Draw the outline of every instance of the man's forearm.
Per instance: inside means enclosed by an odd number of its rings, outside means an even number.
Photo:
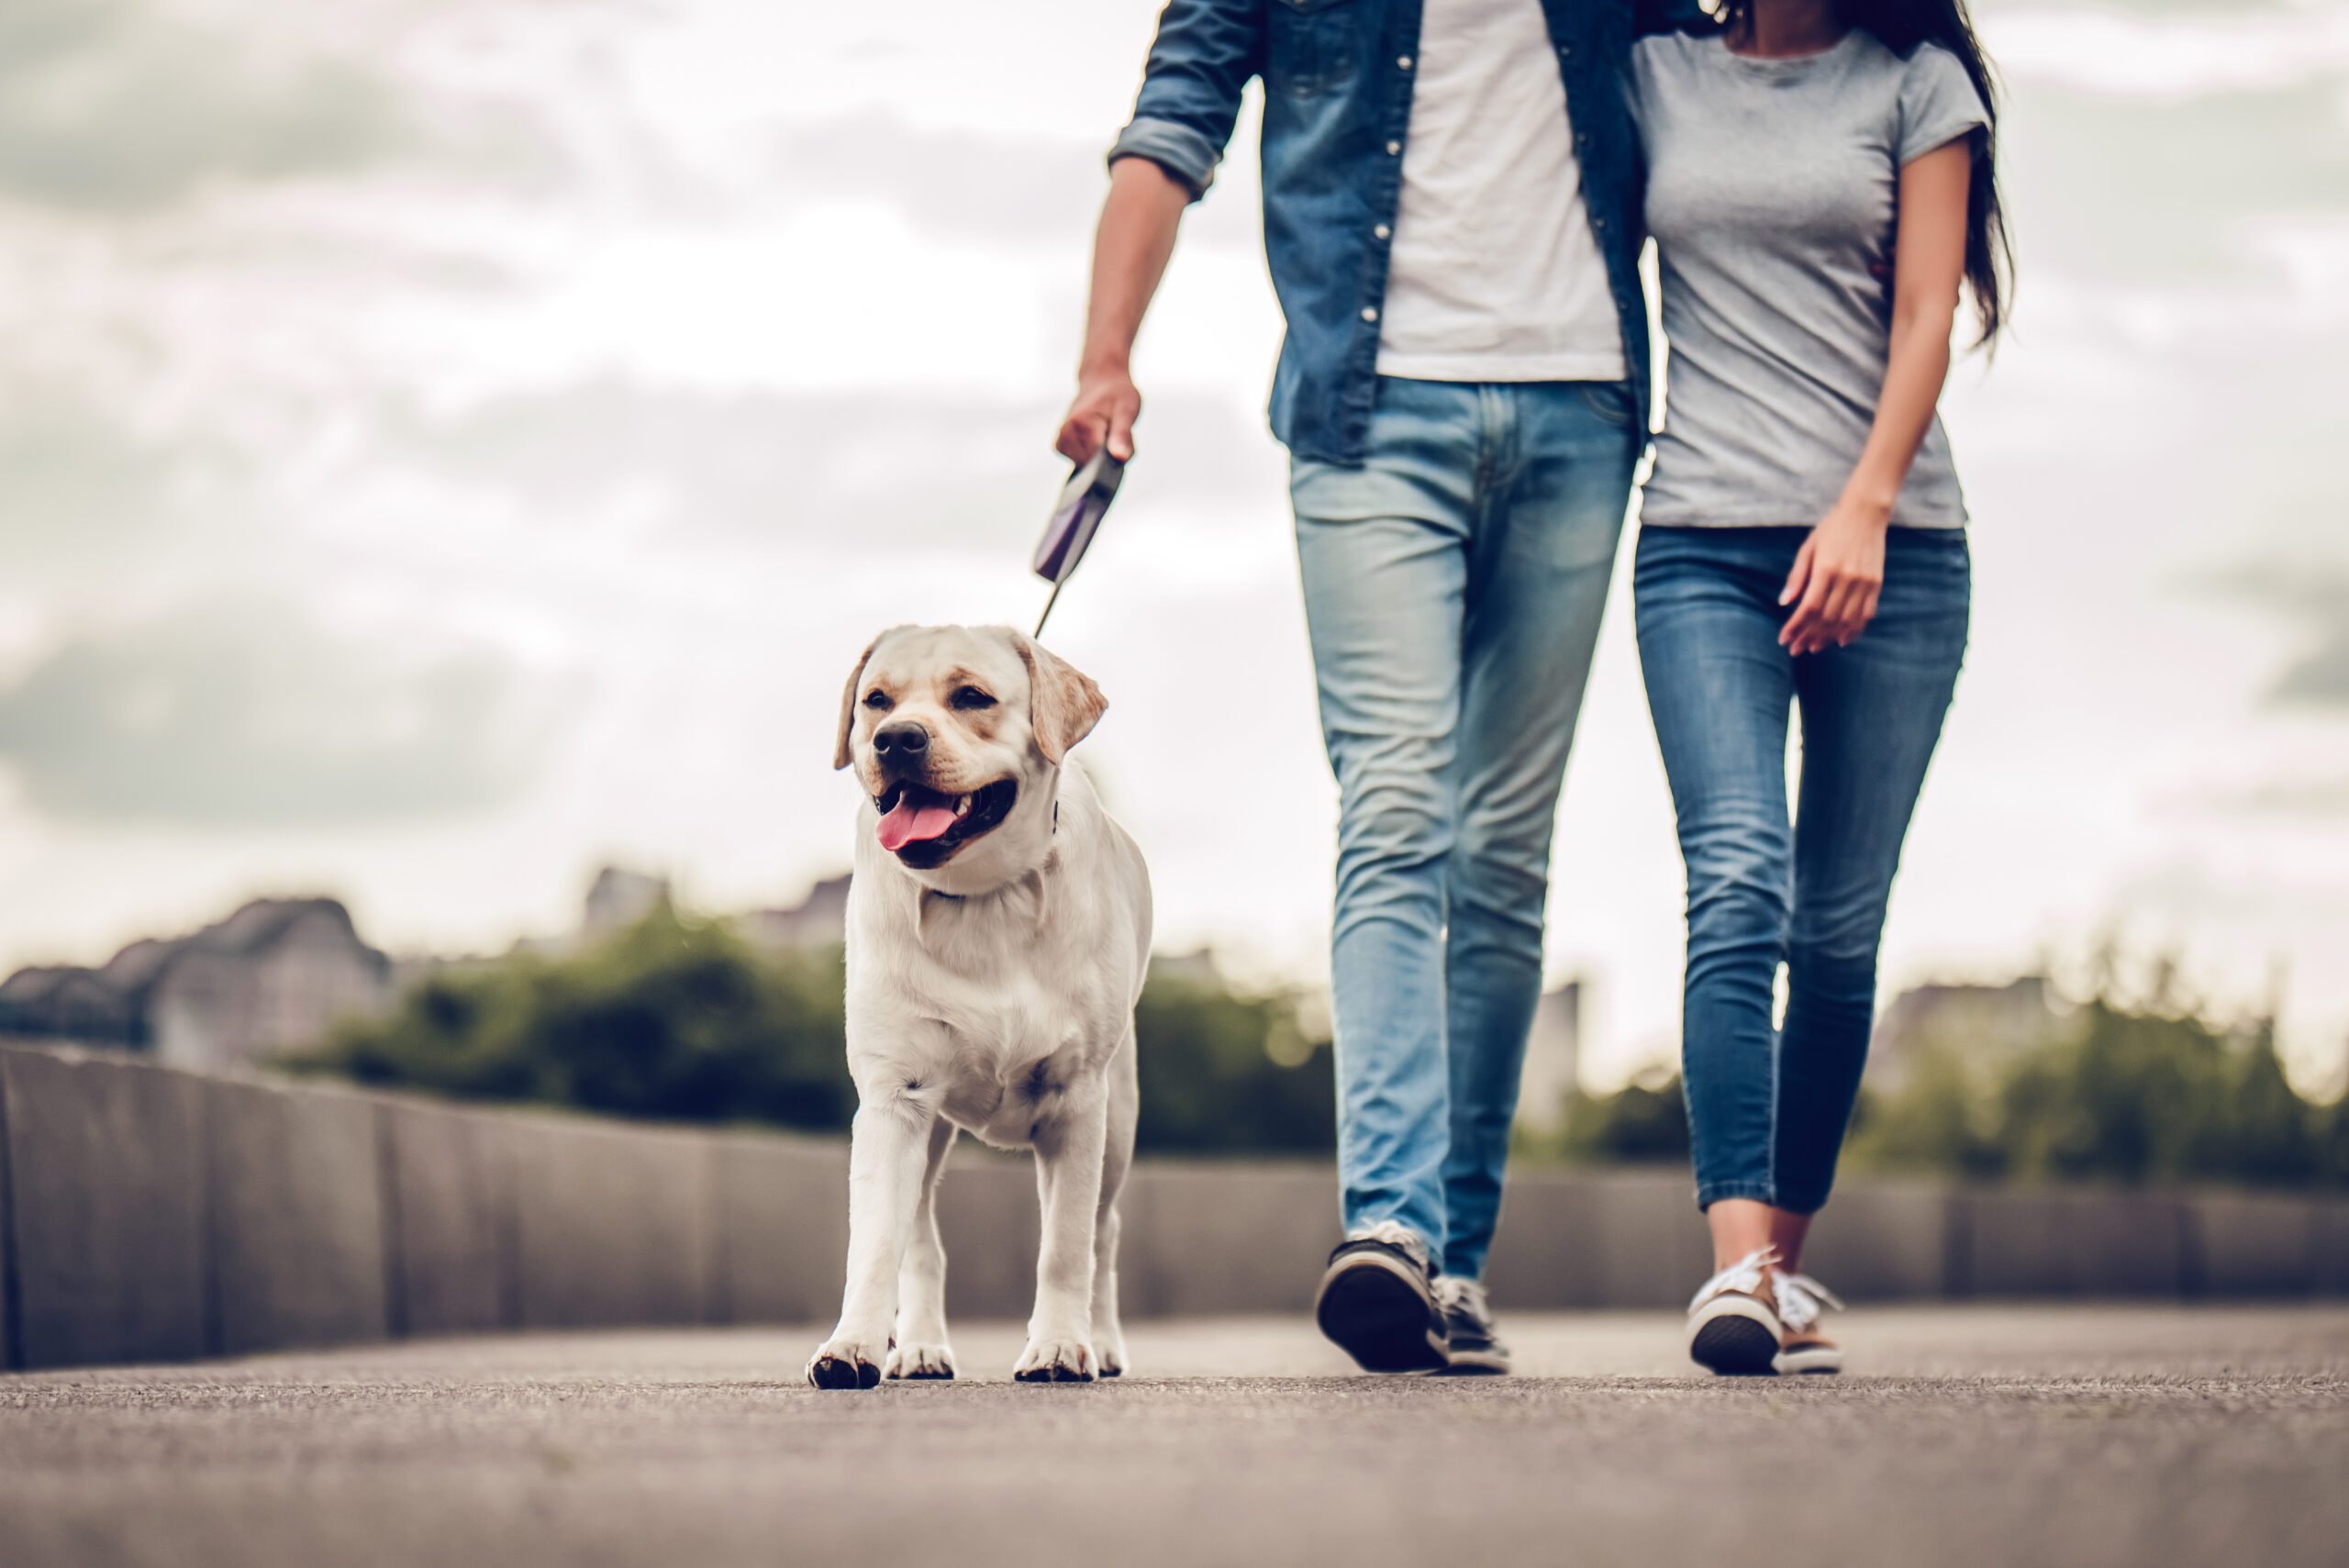
[[[1110,186],[1097,229],[1086,328],[1079,373],[1126,366],[1142,319],[1168,263],[1183,212],[1192,195],[1186,186],[1149,158],[1127,157],[1111,165]]]
[[[1192,197],[1189,187],[1147,157],[1125,157],[1111,165],[1111,185],[1097,231],[1085,335],[1078,368],[1078,388],[1054,444],[1070,460],[1083,463],[1105,445],[1120,462],[1132,456],[1131,427],[1141,409],[1141,395],[1130,376],[1130,353],[1142,319],[1169,261],[1184,208]]]

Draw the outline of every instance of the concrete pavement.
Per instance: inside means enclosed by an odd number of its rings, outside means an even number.
[[[1019,1345],[1016,1327],[971,1323],[955,1332],[963,1381],[822,1395],[796,1382],[815,1330],[691,1330],[440,1340],[185,1366],[41,1373],[0,1378],[0,1562],[17,1568],[66,1564],[802,1564],[1508,1563],[1901,1564],[2340,1564],[2349,1553],[2349,1308],[1929,1307],[1861,1309],[1840,1320],[1855,1370],[1842,1379],[1720,1382],[1687,1375],[1671,1314],[1516,1315],[1503,1321],[1527,1374],[1504,1381],[1362,1379],[1295,1318],[1144,1322],[1131,1336],[1137,1375],[1115,1384],[1038,1388],[1002,1381]]]

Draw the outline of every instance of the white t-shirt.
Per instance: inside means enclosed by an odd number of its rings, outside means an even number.
[[[1621,380],[1626,374],[1620,323],[1585,207],[1562,77],[1539,0],[1425,0],[1376,367],[1380,374],[1413,379],[1453,381]]]

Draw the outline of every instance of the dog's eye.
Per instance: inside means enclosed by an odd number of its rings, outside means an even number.
[[[956,690],[952,698],[952,706],[957,709],[973,710],[987,708],[996,706],[996,699],[986,693],[974,686],[967,685]]]
[[[863,706],[874,710],[886,710],[894,706],[890,698],[877,689],[868,694],[863,700]]]

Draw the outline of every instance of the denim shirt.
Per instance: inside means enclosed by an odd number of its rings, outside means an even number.
[[[1364,461],[1376,384],[1375,362],[1410,108],[1423,0],[1167,0],[1150,54],[1134,116],[1108,155],[1146,157],[1203,195],[1232,131],[1247,80],[1261,74],[1265,83],[1261,157],[1267,263],[1287,325],[1269,402],[1272,430],[1298,457],[1355,467]],[[1643,429],[1650,386],[1646,310],[1638,273],[1642,178],[1639,142],[1625,104],[1624,74],[1632,37],[1697,14],[1692,0],[1541,0],[1564,83],[1586,210],[1618,312],[1632,393]]]

